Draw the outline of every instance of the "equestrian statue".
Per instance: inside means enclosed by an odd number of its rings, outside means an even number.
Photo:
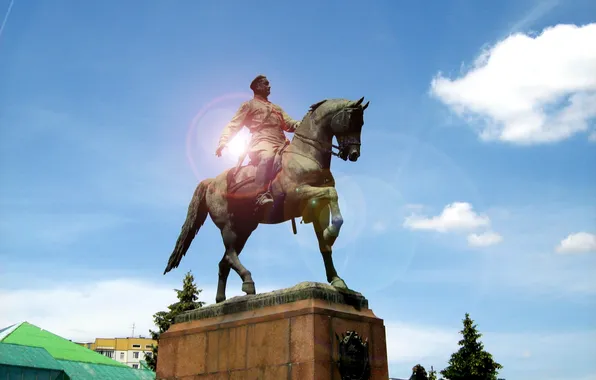
[[[290,221],[296,234],[295,218],[302,218],[302,223],[312,223],[323,259],[328,282],[336,288],[349,289],[343,279],[339,277],[332,261],[332,247],[339,234],[343,221],[338,202],[338,195],[330,168],[332,156],[355,162],[360,157],[361,132],[364,122],[364,112],[370,103],[363,104],[364,98],[354,101],[343,99],[328,99],[314,103],[301,121],[294,120],[278,106],[268,100],[271,88],[268,79],[261,74],[252,81],[250,87],[254,93],[253,99],[243,103],[222,133],[215,155],[220,156],[227,143],[245,125],[250,131],[252,136],[247,152],[251,163],[242,167],[245,156],[241,157],[236,167],[227,170],[216,177],[203,180],[198,185],[189,204],[187,216],[165,270],[164,275],[178,266],[208,215],[221,232],[225,251],[219,265],[218,282],[216,298],[217,303],[224,301],[227,281],[231,268],[242,278],[242,290],[247,294],[256,294],[255,285],[250,271],[245,268],[238,257],[251,234],[261,224],[276,224]],[[285,136],[284,132],[295,133],[290,143]],[[337,139],[338,145],[333,144],[333,137]]]

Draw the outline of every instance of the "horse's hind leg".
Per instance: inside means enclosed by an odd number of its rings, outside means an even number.
[[[342,288],[347,289],[347,285],[345,283],[338,275],[333,262],[332,253],[332,247],[335,239],[326,238],[325,232],[328,228],[330,223],[329,218],[330,211],[328,206],[326,206],[321,209],[314,218],[313,225],[318,241],[320,251],[322,255],[325,267],[327,280],[330,284],[338,288]]]
[[[227,280],[230,269],[234,269],[242,279],[243,283],[242,290],[248,294],[256,294],[253,278],[250,271],[243,266],[238,257],[250,235],[254,229],[246,230],[237,230],[232,227],[231,224],[227,224],[221,231],[225,248],[225,252],[223,257],[219,264],[219,275],[218,290],[216,298],[216,303],[225,300],[225,292]]]
[[[226,298],[226,287],[229,274],[231,269],[231,265],[227,259],[227,255],[225,252],[223,258],[219,261],[218,282],[216,297],[216,303],[224,302]]]
[[[228,252],[234,250],[236,258],[239,264],[238,254],[239,256],[246,243],[251,233],[225,232],[226,228],[222,231],[222,236],[226,250],[219,264],[218,289],[217,287],[216,303],[223,302],[226,298],[225,292],[228,278],[233,262],[230,258],[234,254],[228,255]],[[243,266],[242,268],[251,275]],[[231,246],[231,250],[227,248]]]

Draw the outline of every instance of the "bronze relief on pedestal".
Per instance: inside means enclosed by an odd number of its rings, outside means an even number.
[[[342,380],[369,380],[371,371],[370,364],[368,344],[368,340],[363,341],[356,331],[348,331],[340,337],[336,334],[339,352],[337,363]]]

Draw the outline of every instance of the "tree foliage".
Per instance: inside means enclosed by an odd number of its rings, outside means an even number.
[[[440,372],[443,377],[448,380],[497,380],[498,370],[503,367],[492,359],[492,355],[484,350],[483,343],[479,340],[482,334],[477,331],[477,327],[467,312],[463,323],[464,327],[460,332],[464,338],[458,342],[460,349],[451,356],[448,367]]]
[[[152,339],[158,341],[161,334],[167,331],[173,322],[176,316],[184,312],[200,308],[204,305],[204,302],[198,300],[202,290],[198,289],[194,281],[194,277],[190,271],[185,275],[183,282],[183,286],[181,290],[175,289],[177,294],[178,302],[169,305],[167,311],[159,311],[153,315],[154,323],[158,328],[158,331],[149,330]],[[152,346],[152,355],[146,357],[148,367],[156,371],[158,355],[158,346]]]
[[[412,370],[413,372],[409,380],[428,380],[427,372],[423,366],[419,364],[415,365]]]
[[[432,365],[431,368],[431,369],[428,375],[428,380],[437,380],[437,373],[434,369]]]

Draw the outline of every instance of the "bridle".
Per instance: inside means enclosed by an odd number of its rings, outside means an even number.
[[[332,143],[324,143],[306,136],[298,132],[294,132],[294,135],[300,139],[303,142],[313,147],[319,151],[325,154],[330,154],[338,157],[345,161],[347,160],[347,156],[344,151],[350,146],[356,145],[360,146],[362,144],[360,142],[348,140],[347,141],[343,139],[339,141],[339,146]],[[341,114],[346,112],[344,108],[333,115],[332,122]],[[350,119],[349,119],[341,125],[342,129],[346,129],[349,127],[349,123]],[[312,112],[310,116],[310,120],[312,124],[316,124],[314,118],[314,112]],[[334,153],[333,148],[337,149],[339,151]]]
[[[335,156],[340,157],[340,153],[342,150],[342,148],[334,144],[322,143],[318,141],[301,134],[302,133],[294,132],[294,135],[300,139],[303,142],[313,147],[319,151],[326,154],[331,154]],[[334,148],[340,150],[337,153],[332,150]]]

